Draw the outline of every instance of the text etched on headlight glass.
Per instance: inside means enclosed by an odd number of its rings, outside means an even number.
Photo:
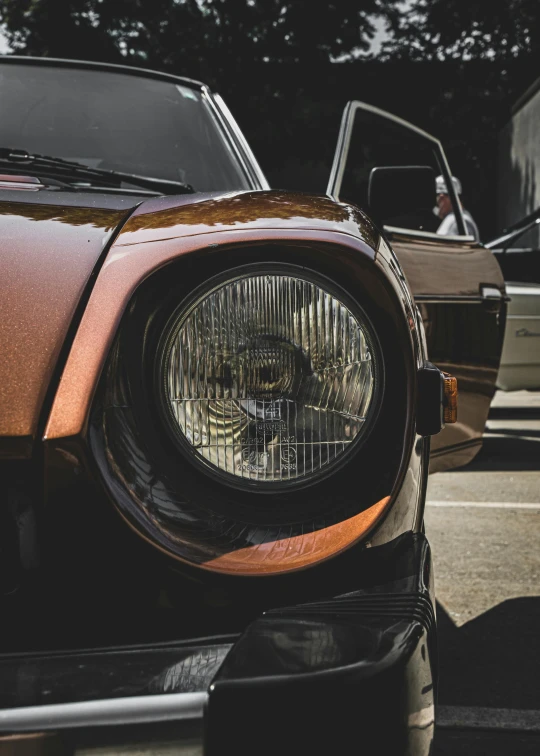
[[[363,433],[374,398],[376,383],[376,360],[367,323],[321,285],[294,275],[264,273],[247,275],[225,282],[202,297],[185,313],[180,313],[168,334],[162,366],[162,384],[169,417],[178,434],[211,466],[235,479],[271,484],[298,480],[325,472],[338,462]]]

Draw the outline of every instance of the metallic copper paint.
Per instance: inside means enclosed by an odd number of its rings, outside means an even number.
[[[326,528],[302,535],[269,542],[227,553],[207,562],[201,566],[216,572],[246,575],[266,575],[282,573],[305,568],[339,554],[363,537],[374,527],[389,505],[391,498],[388,496],[355,516]]]
[[[43,400],[55,368],[60,351],[81,295],[106,241],[126,213],[95,208],[66,207],[18,202],[1,202],[0,207],[0,262],[3,268],[0,283],[0,429],[0,437],[31,438],[35,436]],[[2,446],[2,456],[27,456],[28,445],[13,443],[13,455],[6,439]]]
[[[98,277],[74,341],[53,405],[44,438],[51,439],[77,435],[83,430],[99,376],[122,315],[136,287],[155,270],[183,255],[196,251],[208,255],[211,271],[211,255],[223,253],[231,246],[285,240],[310,242],[337,243],[351,252],[374,258],[375,232],[370,222],[355,208],[335,203],[327,198],[280,192],[245,192],[218,198],[204,199],[199,203],[167,198],[152,200],[142,205],[131,217],[111,248]],[[148,205],[153,212],[144,212]]]
[[[101,269],[73,344],[52,409],[45,435],[48,441],[80,437],[84,432],[97,382],[122,316],[135,290],[150,274],[175,259],[191,253],[207,256],[211,272],[213,255],[226,255],[230,248],[249,244],[256,260],[258,249],[267,258],[267,243],[284,241],[335,246],[336,261],[347,262],[353,276],[360,258],[378,261],[391,288],[398,307],[391,317],[403,324],[403,347],[414,355],[411,371],[422,359],[414,322],[413,302],[395,257],[383,251],[375,253],[379,241],[371,224],[356,210],[321,197],[265,192],[246,192],[230,196],[208,198],[196,204],[192,198],[165,198],[147,201],[133,214],[111,248]],[[415,529],[421,521],[421,494],[425,472],[419,439],[412,437],[403,445],[402,468],[392,493],[363,512],[341,523],[302,537],[294,537],[218,555],[197,566],[205,571],[225,575],[269,575],[297,571],[326,560],[366,537],[373,530],[372,543],[383,543],[398,534]],[[147,537],[126,520],[142,538],[170,556],[175,556]],[[415,399],[412,395],[406,407],[410,426]],[[209,210],[209,224],[201,223],[206,217],[206,205]]]
[[[148,201],[135,210],[116,245],[136,244],[211,232],[210,231],[257,227],[268,229],[289,227],[302,229],[333,231],[362,236],[371,247],[375,245],[378,236],[369,220],[358,208],[344,204],[339,204],[327,197],[276,191],[259,191],[230,193],[196,202],[193,194],[180,204],[178,199],[160,198]]]
[[[432,301],[418,302],[425,328],[429,358],[440,369],[456,377],[459,391],[459,409],[457,421],[432,438],[430,473],[461,466],[472,460],[481,447],[484,429],[495,388],[502,342],[498,341],[497,315],[481,302],[480,285],[492,285],[504,293],[504,280],[499,266],[492,252],[475,242],[420,239],[404,232],[392,234],[392,245],[404,270],[413,297],[434,297]],[[469,297],[471,301],[451,301],[452,297]]]
[[[492,252],[475,243],[465,242],[432,241],[397,235],[393,236],[392,245],[405,272],[411,290],[414,296],[422,295],[449,296],[480,296],[478,283],[495,285],[504,291],[504,280],[499,266]]]

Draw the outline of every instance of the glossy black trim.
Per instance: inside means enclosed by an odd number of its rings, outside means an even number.
[[[205,756],[233,753],[237,756],[275,756],[276,752],[284,756],[302,753],[321,754],[361,752],[365,753],[429,755],[433,740],[437,681],[437,648],[430,546],[424,536],[408,534],[385,546],[368,550],[362,558],[371,565],[373,583],[369,588],[308,603],[272,610],[254,622],[233,648],[211,686],[205,722]]]
[[[443,377],[441,371],[428,361],[418,372],[417,380],[418,384],[417,397],[418,395],[416,416],[417,424],[417,433],[422,436],[430,436],[439,433],[444,427],[444,408],[443,404],[444,396]]]
[[[348,292],[353,299],[362,303],[380,342],[387,384],[378,422],[374,424],[370,443],[364,446],[365,451],[342,469],[339,487],[332,476],[317,481],[312,487],[273,494],[269,507],[269,495],[225,486],[183,459],[164,425],[155,419],[159,416],[155,385],[156,348],[170,316],[182,299],[208,279],[207,251],[201,250],[158,271],[141,285],[123,319],[95,395],[88,435],[90,450],[109,497],[133,528],[161,549],[183,562],[182,571],[201,564],[206,572],[205,579],[234,583],[234,592],[261,593],[247,585],[254,576],[212,575],[205,565],[208,560],[258,542],[264,543],[320,530],[352,516],[402,488],[413,446],[414,419],[415,389],[416,368],[410,328],[392,286],[391,274],[359,255],[356,268],[344,264],[339,246],[313,243],[304,247],[283,240],[280,244],[269,243],[231,247],[214,263],[214,271],[225,274],[233,267],[269,259],[313,269]],[[416,490],[399,498],[403,516],[392,518],[384,533],[387,541],[408,529],[410,510],[416,507]],[[264,575],[270,591],[276,577]],[[299,574],[298,583],[309,584],[310,579]],[[159,528],[155,523],[155,513],[159,513]]]
[[[369,752],[376,745],[382,753],[413,753],[417,756],[427,756],[432,743],[437,682],[437,656],[433,582],[430,547],[424,535],[408,533],[392,542],[357,554],[349,576],[370,578],[363,588],[298,604],[273,608],[254,621],[226,655],[217,672],[215,668],[182,692],[172,693],[162,686],[151,695],[145,693],[81,700],[75,687],[67,701],[56,705],[10,706],[0,710],[0,732],[55,732],[76,742],[82,737],[93,737],[95,747],[107,742],[113,736],[119,746],[134,742],[133,733],[138,728],[140,744],[150,735],[139,728],[162,722],[150,739],[164,741],[166,729],[173,722],[177,729],[167,731],[167,739],[179,745],[189,737],[199,737],[192,726],[205,728],[205,756],[232,752],[239,756],[311,753],[349,753],[351,743],[358,743]],[[62,663],[70,675],[79,676],[83,651],[68,653],[3,656],[0,664],[14,664],[20,690],[27,698],[48,681],[39,677],[39,659],[50,669],[50,682],[62,674]],[[89,652],[88,669],[93,669],[93,661],[106,654],[121,677],[130,666],[123,664],[122,648]],[[174,643],[128,649],[128,656],[142,652],[159,657],[164,652],[175,655]],[[179,646],[178,653],[207,647],[198,638]],[[115,692],[115,684],[97,664],[96,675]],[[0,670],[6,691],[13,687]]]

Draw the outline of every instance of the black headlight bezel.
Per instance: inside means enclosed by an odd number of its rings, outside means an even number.
[[[327,528],[365,510],[398,489],[404,478],[414,439],[413,419],[415,358],[409,325],[388,276],[367,256],[357,254],[351,262],[338,245],[330,243],[301,243],[279,240],[279,244],[270,242],[230,247],[210,260],[217,275],[226,274],[233,268],[269,260],[313,270],[346,291],[354,301],[361,300],[379,342],[384,363],[385,385],[377,423],[373,423],[365,455],[351,455],[335,477],[332,473],[310,485],[269,495],[265,492],[239,489],[226,485],[186,459],[179,463],[178,447],[163,423],[156,421],[157,412],[155,364],[159,339],[180,298],[184,298],[208,280],[209,254],[205,249],[169,264],[141,283],[122,319],[93,404],[88,440],[103,482],[116,508],[138,533],[166,553],[188,566],[205,569],[212,556],[252,544],[257,538],[269,540],[292,537]],[[406,522],[402,519],[389,529],[397,534]]]
[[[170,316],[157,346],[155,383],[160,417],[180,452],[192,464],[198,466],[217,482],[236,489],[273,495],[292,489],[296,490],[315,485],[324,478],[335,474],[357,454],[368,439],[379,412],[384,393],[384,364],[380,346],[375,330],[363,308],[349,293],[326,276],[308,268],[288,263],[270,261],[252,263],[228,269],[205,281],[181,301]],[[207,297],[228,283],[243,278],[263,275],[289,276],[299,278],[317,286],[343,303],[361,324],[373,359],[373,395],[364,426],[351,445],[339,458],[321,469],[299,478],[274,482],[259,481],[232,475],[218,469],[199,454],[181,432],[172,414],[166,395],[166,381],[164,377],[173,343],[184,323],[198,305]]]

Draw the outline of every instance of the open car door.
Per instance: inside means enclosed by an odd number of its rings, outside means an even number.
[[[503,339],[506,295],[502,273],[493,253],[467,234],[463,214],[454,189],[448,164],[440,142],[434,137],[398,117],[362,102],[352,101],[345,108],[327,193],[339,201],[354,203],[364,209],[383,233],[398,257],[422,317],[426,331],[429,359],[442,370],[450,373],[458,379],[458,421],[432,438],[430,472],[453,468],[468,463],[479,450],[490,405],[495,390]],[[441,221],[433,212],[436,202],[435,181],[437,174],[444,177],[455,215],[458,235],[447,236],[436,233]]]

